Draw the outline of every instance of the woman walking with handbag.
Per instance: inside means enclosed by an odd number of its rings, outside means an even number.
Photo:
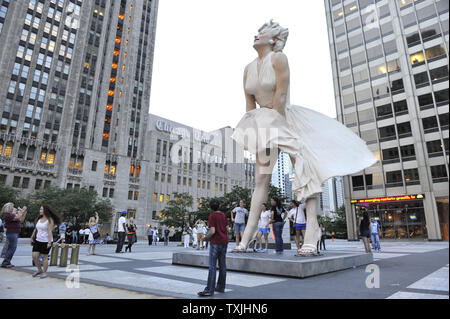
[[[127,233],[128,244],[125,250],[126,253],[128,249],[131,253],[131,248],[134,243],[136,240],[136,226],[134,222],[134,218],[132,217],[130,217],[127,224],[126,223]]]
[[[95,250],[96,244],[100,244],[100,234],[98,231],[99,214],[95,211],[96,217],[91,217],[89,220],[89,231],[90,229],[88,240],[89,238],[89,242],[88,251],[87,255],[90,255],[91,248],[92,246],[92,255],[95,255]]]
[[[55,226],[58,226],[61,222],[61,216],[57,213],[49,206],[44,205],[40,207],[39,215],[35,222],[36,226],[31,236],[30,242],[33,247],[32,252],[32,256],[34,263],[37,267],[37,272],[33,273],[32,277],[40,276],[41,280],[47,277],[48,261],[48,255],[52,245],[53,237],[52,232]],[[41,264],[40,255],[42,257],[43,269]]]

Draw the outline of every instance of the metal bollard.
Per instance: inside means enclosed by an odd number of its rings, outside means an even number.
[[[69,245],[63,244],[61,244],[61,254],[59,267],[66,267],[67,265],[68,253],[69,249]]]
[[[76,244],[72,244],[71,247],[72,248],[70,260],[70,264],[72,265],[76,265],[78,264],[79,254],[80,245]]]
[[[59,248],[59,244],[55,243],[53,243],[52,247],[50,263],[50,266],[56,266],[58,262]]]

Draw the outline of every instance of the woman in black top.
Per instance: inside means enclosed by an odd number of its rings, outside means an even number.
[[[273,231],[275,236],[275,240],[276,252],[280,254],[283,252],[283,247],[282,232],[286,215],[284,208],[283,208],[279,199],[274,196],[271,200],[272,209],[271,207],[271,221],[269,222],[273,224]]]
[[[136,226],[134,222],[134,218],[132,217],[131,216],[126,225],[127,233],[128,244],[126,248],[125,247],[125,251],[126,253],[128,249],[131,253],[131,248],[134,243],[135,241],[136,243]]]
[[[371,253],[371,249],[369,240],[370,236],[370,231],[369,226],[370,228],[370,222],[369,217],[367,211],[363,211],[363,216],[359,218],[359,222],[360,234],[364,244],[366,253]]]

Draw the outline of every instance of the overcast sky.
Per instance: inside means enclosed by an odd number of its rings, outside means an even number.
[[[325,10],[323,0],[306,1],[300,0],[162,0],[159,4],[150,106],[151,113],[206,131],[210,131],[226,126],[235,127],[245,111],[245,100],[243,90],[243,72],[246,65],[256,58],[257,54],[253,47],[253,39],[261,25],[272,18],[282,26],[290,29],[287,43],[283,51],[289,59],[291,75],[290,89],[291,103],[311,108],[331,117],[335,117],[335,106]]]

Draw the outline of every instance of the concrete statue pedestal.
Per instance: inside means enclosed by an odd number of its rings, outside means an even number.
[[[250,273],[256,273],[292,277],[303,278],[327,273],[356,267],[372,263],[373,261],[373,255],[364,253],[338,252],[325,251],[318,256],[303,257],[297,256],[296,250],[287,250],[280,254],[276,254],[271,249],[268,253],[255,253],[251,252],[245,253],[227,253],[226,260],[227,270],[240,271]],[[173,254],[172,259],[172,264],[177,265],[185,265],[197,267],[209,267],[208,261],[209,251],[190,251],[188,252],[178,252]]]

